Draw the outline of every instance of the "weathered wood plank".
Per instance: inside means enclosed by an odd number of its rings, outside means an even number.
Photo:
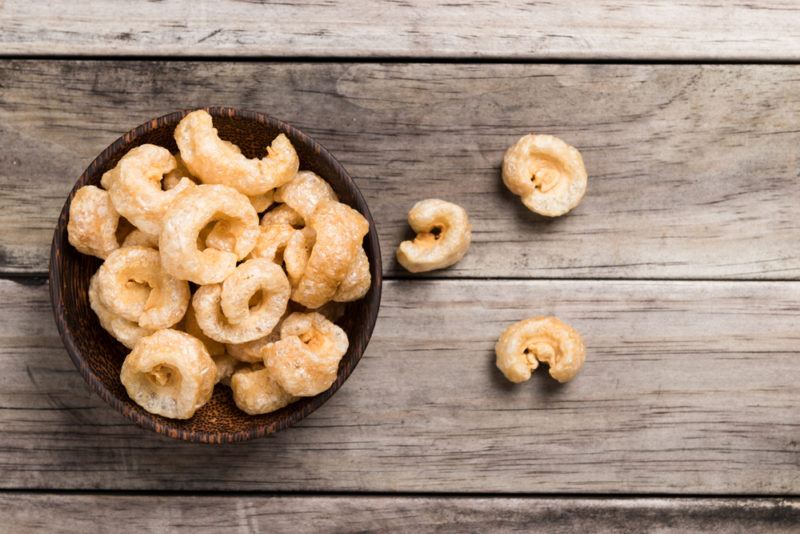
[[[80,488],[84,489],[382,491],[769,494],[800,494],[799,344],[800,282],[390,281],[384,285],[384,302],[373,340],[354,374],[332,400],[298,426],[268,438],[234,446],[214,447],[174,442],[139,429],[90,394],[62,348],[51,319],[46,287],[0,281],[0,468],[0,488]],[[580,377],[563,387],[539,371],[528,384],[513,386],[494,368],[493,346],[501,329],[515,320],[538,313],[555,313],[584,334],[589,357]]]
[[[251,63],[15,61],[0,63],[0,205],[0,271],[18,273],[44,272],[55,220],[70,186],[97,153],[124,131],[152,117],[177,109],[214,103],[264,110],[290,121],[326,144],[355,176],[377,218],[388,276],[405,273],[392,258],[396,245],[407,235],[406,212],[420,198],[441,197],[466,206],[474,224],[473,248],[455,268],[430,274],[437,277],[656,278],[800,278],[800,161],[797,149],[800,132],[800,101],[800,66],[492,65],[271,64]],[[505,148],[530,129],[558,134],[582,149],[590,175],[589,191],[582,205],[570,215],[551,222],[535,217],[501,185],[499,167]]]
[[[41,2],[6,0],[0,4],[0,52],[8,54],[51,54],[243,56],[450,57],[477,57],[543,59],[564,58],[795,60],[800,58],[800,7],[790,0],[762,0],[758,2],[705,1],[701,2],[602,0],[558,2],[494,1],[454,3],[445,1],[395,0],[388,2],[362,2],[355,0],[310,3],[291,0],[278,3],[223,0],[212,2],[117,2],[102,0],[75,2],[56,10]]]
[[[0,493],[0,522],[15,532],[82,532],[111,530],[122,533],[189,531],[199,533],[235,529],[244,532],[290,532],[294,533],[341,532],[517,532],[543,529],[550,533],[593,532],[671,532],[782,533],[796,532],[800,521],[800,502],[796,499],[681,499],[647,498],[625,499],[419,497],[337,496],[153,496],[131,495]]]

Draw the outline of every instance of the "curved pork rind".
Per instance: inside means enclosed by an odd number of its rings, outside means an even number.
[[[263,367],[259,368],[245,368],[235,372],[231,379],[231,385],[234,401],[239,409],[251,415],[270,413],[286,406],[297,399],[285,392],[271,376],[268,370]]]
[[[527,381],[540,362],[548,363],[550,375],[561,383],[566,382],[574,378],[581,368],[585,359],[585,348],[580,335],[573,328],[554,317],[532,317],[518,322],[508,327],[501,335],[496,344],[496,365],[510,381],[517,383]]]
[[[281,340],[266,346],[262,352],[265,366],[285,391],[292,395],[301,396],[314,396],[328,389],[336,379],[339,362],[347,350],[349,343],[345,332],[320,314],[313,313],[293,313],[284,320],[281,326]]]
[[[471,242],[471,226],[466,211],[458,205],[437,199],[428,199],[416,203],[408,213],[408,223],[417,234],[413,241],[402,241],[396,255],[399,263],[407,270],[415,273],[444,268],[455,264],[466,254]]]
[[[166,328],[140,340],[123,363],[120,378],[130,398],[148,412],[176,419],[188,419],[211,398],[217,375],[217,367],[201,342],[186,333]]]
[[[269,334],[282,317],[287,307],[290,290],[290,286],[285,274],[280,267],[265,259],[251,259],[241,264],[224,283],[204,286],[198,289],[193,298],[193,305],[197,321],[204,333],[210,338],[222,343],[236,344],[254,340]],[[258,299],[257,304],[251,308],[250,303],[254,297]],[[233,314],[233,321],[225,314],[224,309]]]
[[[310,309],[318,308],[333,298],[355,259],[364,237],[369,230],[369,223],[359,212],[337,201],[325,200],[319,204],[309,220],[309,226],[316,232],[316,239],[303,273],[292,294],[292,300]]]
[[[257,214],[247,198],[232,188],[220,185],[200,185],[186,192],[177,199],[164,219],[159,245],[163,267],[173,276],[202,285],[220,283],[234,271],[237,261],[243,259],[252,250],[259,233]],[[209,247],[204,250],[198,250],[198,240],[200,233],[210,222],[224,220],[229,223],[236,238],[232,252]]]
[[[188,306],[190,295],[189,287],[186,281],[176,279],[162,269],[159,253],[154,249],[142,247],[123,247],[111,253],[97,272],[97,288],[99,296],[105,306],[115,314],[151,330],[167,328],[179,322],[183,317]]]
[[[521,197],[523,204],[530,210],[545,216],[552,217],[563,215],[578,205],[585,194],[588,179],[583,160],[579,151],[555,136],[530,134],[524,136],[506,151],[503,162],[502,175],[504,183],[512,193]]]
[[[282,185],[292,179],[299,169],[299,158],[289,139],[283,134],[278,135],[267,149],[267,156],[262,159],[248,159],[232,144],[220,139],[210,114],[203,110],[197,110],[184,117],[176,127],[174,136],[185,164],[190,171],[204,183],[227,185],[246,195],[259,195]]]
[[[103,259],[119,247],[116,234],[120,218],[118,213],[114,207],[107,192],[94,186],[89,185],[80,188],[75,194],[70,204],[69,217],[67,228],[69,242],[81,253],[95,256]]]
[[[165,149],[156,145],[146,144],[130,150],[118,163],[113,171],[115,175],[108,188],[109,194],[115,209],[141,231],[155,236],[160,233],[163,217],[175,199],[188,189],[196,187],[194,183],[188,178],[182,180],[174,187],[166,192],[162,187],[161,182],[165,174],[175,169],[176,165],[175,158]]]

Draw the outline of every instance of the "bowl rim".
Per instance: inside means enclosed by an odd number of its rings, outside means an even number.
[[[125,133],[99,153],[79,177],[68,195],[56,224],[49,259],[48,276],[51,305],[59,334],[70,358],[90,388],[117,411],[139,426],[170,438],[197,443],[217,444],[241,442],[263,437],[291,426],[300,421],[324,404],[347,380],[359,362],[374,330],[380,308],[382,287],[382,270],[380,244],[376,225],[366,201],[354,180],[337,159],[321,144],[288,123],[264,113],[226,106],[211,106],[184,109],[165,114],[145,122]],[[370,230],[366,237],[374,252],[374,258],[370,258],[374,308],[367,315],[367,321],[362,324],[364,338],[363,342],[340,372],[332,386],[324,392],[311,398],[302,408],[288,412],[284,417],[267,425],[262,423],[247,429],[233,432],[188,430],[175,427],[168,418],[166,424],[156,421],[152,415],[146,412],[144,416],[132,410],[108,388],[102,380],[91,372],[75,342],[72,331],[67,326],[62,296],[61,272],[58,267],[60,247],[70,246],[66,238],[66,227],[70,205],[75,193],[99,167],[105,168],[110,160],[123,149],[145,134],[166,124],[176,123],[189,113],[201,109],[207,111],[214,117],[223,116],[254,121],[283,132],[309,146],[334,169],[350,187],[355,201],[352,207],[358,211],[368,220]]]

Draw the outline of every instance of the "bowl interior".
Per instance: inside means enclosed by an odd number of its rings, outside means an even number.
[[[236,408],[229,388],[217,384],[211,400],[189,420],[173,420],[148,413],[130,400],[119,378],[120,369],[128,350],[107,333],[100,325],[88,302],[88,282],[101,263],[99,259],[79,253],[68,242],[66,228],[70,202],[76,190],[85,185],[99,185],[101,176],[132,148],[147,143],[163,146],[174,152],[178,150],[172,136],[175,126],[189,111],[176,112],[148,122],[126,134],[103,151],[78,180],[63,209],[55,233],[51,253],[50,276],[51,295],[58,328],[70,356],[92,388],[106,401],[138,424],[174,438],[209,443],[240,441],[265,435],[297,422],[321,405],[342,385],[358,362],[370,338],[376,319],[380,300],[381,268],[377,231],[365,201],[344,168],[320,145],[298,130],[287,124],[259,113],[226,108],[206,108],[212,115],[220,137],[238,144],[247,157],[262,157],[273,138],[280,133],[288,135],[299,155],[302,169],[312,170],[329,182],[343,202],[358,210],[370,221],[370,231],[364,241],[364,248],[370,260],[372,286],[365,298],[347,305],[345,314],[337,323],[347,332],[350,342],[348,351],[341,361],[337,378],[330,389],[314,397],[304,398],[276,412],[258,416],[249,416]]]

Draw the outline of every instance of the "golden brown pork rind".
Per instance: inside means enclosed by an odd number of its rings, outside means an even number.
[[[113,251],[119,248],[116,233],[119,225],[120,217],[113,205],[107,192],[94,186],[89,185],[78,189],[71,202],[67,227],[69,242],[81,253],[95,256],[104,259]]]
[[[131,399],[149,412],[171,418],[182,419],[191,418],[197,409],[204,405],[211,397],[217,376],[217,368],[202,342],[183,332],[169,329],[165,329],[141,339],[123,362],[120,378]]]
[[[419,273],[448,267],[461,260],[469,248],[471,241],[471,225],[466,211],[458,205],[438,199],[426,199],[416,203],[409,212],[408,217],[409,225],[417,234],[413,241],[403,241],[398,248],[396,255],[399,263],[410,272]]]
[[[518,322],[508,327],[501,335],[496,344],[496,365],[510,381],[517,383],[527,381],[541,362],[548,363],[550,375],[561,383],[566,382],[574,378],[581,368],[585,359],[585,348],[581,337],[578,332],[555,317],[532,317]]]
[[[304,271],[292,294],[292,300],[310,309],[315,309],[333,299],[339,286],[345,278],[369,229],[369,223],[359,212],[337,201],[326,200],[319,203],[308,224],[316,232],[316,239]]]
[[[507,150],[504,157],[502,171],[503,181],[511,192],[521,197],[523,204],[530,210],[545,216],[554,217],[565,214],[579,204],[585,193],[588,179],[583,160],[579,151],[555,136],[530,134],[523,137]]]
[[[291,180],[299,169],[299,158],[289,139],[283,134],[278,135],[267,149],[267,156],[262,159],[248,159],[231,143],[220,139],[210,114],[203,110],[197,110],[185,116],[176,127],[174,136],[185,164],[192,174],[206,184],[220,184],[232,187],[244,194],[250,196],[263,194]]]

